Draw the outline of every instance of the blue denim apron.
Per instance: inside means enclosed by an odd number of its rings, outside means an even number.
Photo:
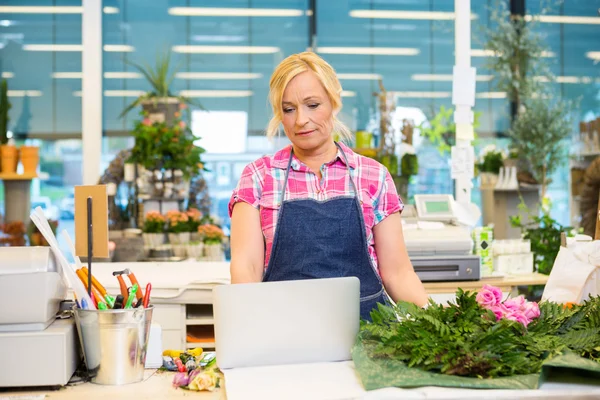
[[[318,201],[311,198],[284,200],[293,153],[292,149],[287,167],[280,203],[280,207],[272,249],[266,272],[263,278],[263,282],[354,276],[360,279],[360,314],[362,319],[371,320],[370,311],[379,303],[387,303],[387,297],[381,279],[374,269],[369,255],[362,209],[358,197],[358,193],[354,180],[350,177],[354,195],[337,197],[324,201]],[[347,157],[336,142],[342,154],[348,167]]]

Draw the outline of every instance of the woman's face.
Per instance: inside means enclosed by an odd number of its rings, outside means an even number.
[[[288,84],[283,94],[282,103],[283,117],[282,121],[285,133],[295,147],[306,152],[317,150],[333,142],[332,138],[333,122],[333,112],[331,103],[325,90],[314,73],[309,70],[294,77]]]

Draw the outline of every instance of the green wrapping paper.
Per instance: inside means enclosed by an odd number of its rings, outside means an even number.
[[[563,354],[545,362],[540,374],[520,375],[508,377],[482,379],[441,374],[408,367],[402,362],[387,358],[380,358],[370,357],[369,343],[363,343],[360,336],[352,350],[352,357],[357,371],[366,390],[373,390],[388,387],[399,387],[406,388],[410,387],[433,386],[480,389],[537,389],[550,375],[557,374],[565,370],[574,370],[585,375],[600,386],[600,364],[594,361],[586,359],[572,353]]]

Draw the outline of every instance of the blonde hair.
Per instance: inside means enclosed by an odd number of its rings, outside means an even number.
[[[340,137],[348,140],[352,138],[352,133],[342,122],[337,119],[336,114],[341,110],[342,106],[341,96],[342,88],[335,71],[331,65],[313,52],[303,52],[288,56],[277,66],[271,77],[269,87],[270,87],[269,98],[273,112],[273,116],[268,125],[266,133],[269,138],[277,135],[283,116],[282,100],[285,89],[290,81],[296,76],[307,71],[312,71],[316,76],[325,90],[332,105],[333,112],[333,120],[334,124],[332,133],[338,133]]]

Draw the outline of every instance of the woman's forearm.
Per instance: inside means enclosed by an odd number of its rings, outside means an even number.
[[[394,302],[403,301],[411,302],[422,307],[428,303],[428,296],[422,283],[417,275],[412,268],[410,270],[406,269],[398,269],[395,273],[391,273],[387,275],[382,275],[382,279],[386,290]]]
[[[232,260],[230,265],[231,281],[232,284],[243,283],[256,283],[262,281],[263,270],[262,266],[254,266],[250,264],[246,263],[236,262]]]

